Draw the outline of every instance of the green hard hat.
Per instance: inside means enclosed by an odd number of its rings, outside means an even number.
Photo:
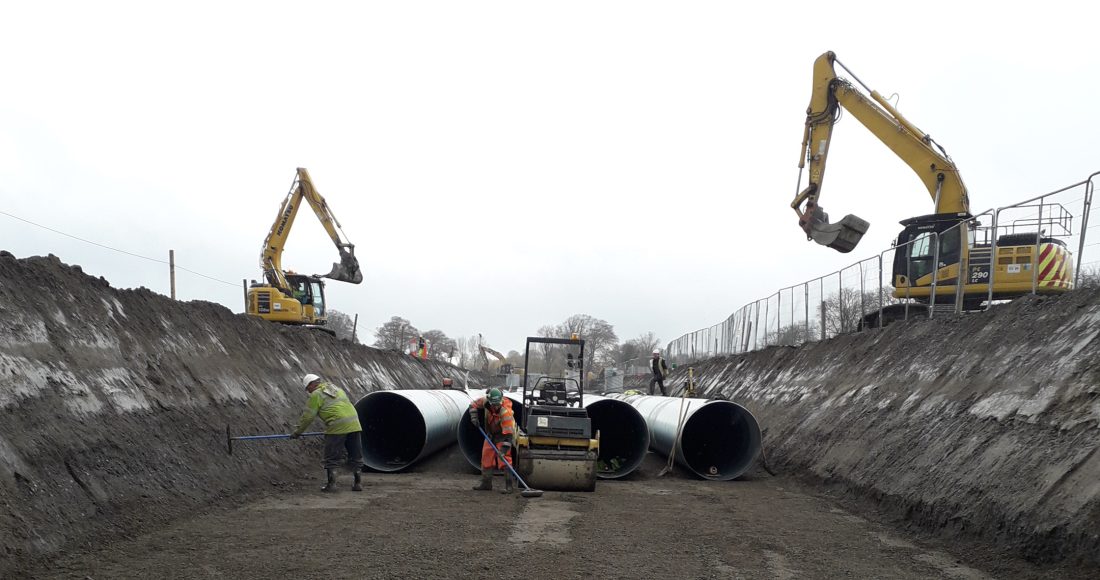
[[[489,403],[494,404],[501,404],[503,397],[503,395],[500,389],[496,388],[491,388],[487,394],[487,399]]]

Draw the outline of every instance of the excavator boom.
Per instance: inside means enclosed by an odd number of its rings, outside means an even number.
[[[969,215],[969,202],[965,186],[953,162],[932,138],[906,119],[876,91],[870,90],[852,74],[853,79],[867,91],[866,95],[849,81],[836,75],[834,64],[843,66],[832,52],[826,52],[815,61],[812,97],[807,113],[799,165],[801,186],[801,170],[809,163],[808,185],[797,194],[791,206],[799,217],[799,225],[810,239],[844,253],[853,250],[869,227],[869,222],[850,214],[837,223],[830,223],[828,216],[818,203],[833,129],[842,108],[848,111],[911,168],[921,179],[933,200],[936,214],[953,213]]]
[[[281,263],[281,256],[297,213],[304,200],[309,204],[339,251],[339,263],[334,263],[330,272],[319,277],[357,284],[362,283],[362,274],[357,260],[354,255],[354,246],[344,237],[339,223],[333,215],[325,199],[317,192],[306,169],[298,167],[295,180],[281,206],[277,218],[265,240],[261,263],[267,282],[279,288],[288,288],[288,284]]]

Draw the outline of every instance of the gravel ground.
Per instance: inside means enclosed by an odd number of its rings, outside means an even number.
[[[1036,566],[984,545],[948,544],[885,520],[865,504],[851,503],[792,477],[758,472],[735,483],[692,480],[677,472],[657,479],[661,459],[652,455],[638,473],[624,480],[600,481],[596,493],[548,492],[536,500],[470,490],[476,480],[454,447],[410,472],[398,474],[365,474],[365,492],[319,493],[320,473],[274,475],[270,486],[233,505],[219,506],[138,537],[104,543],[91,551],[75,553],[24,572],[25,577],[114,579],[119,578],[443,578],[498,577],[637,578],[953,578],[957,579],[1090,578],[1090,571]],[[350,488],[350,476],[344,473],[340,482]]]

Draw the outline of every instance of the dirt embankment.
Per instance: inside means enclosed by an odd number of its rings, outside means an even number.
[[[234,314],[222,306],[204,302],[176,302],[147,290],[119,290],[52,257],[21,259],[0,252],[0,410],[0,535],[6,538],[0,551],[0,570],[30,558],[45,556],[107,536],[128,536],[265,481],[273,471],[313,469],[319,456],[310,446],[253,445],[247,453],[225,454],[225,427],[231,423],[236,434],[281,433],[298,416],[305,400],[299,377],[313,371],[345,387],[353,400],[375,389],[436,388],[444,376],[462,376],[453,367],[341,341],[321,332],[278,325]],[[482,384],[476,375],[471,375],[471,387]]]
[[[1100,564],[1100,363],[1100,291],[1084,290],[1055,298],[1027,297],[985,313],[906,323],[795,348],[777,347],[741,356],[718,358],[694,366],[705,396],[720,396],[742,403],[756,415],[765,431],[765,448],[770,462],[828,483],[836,483],[949,538],[964,534],[1015,547],[1029,558],[1042,561],[1069,559]],[[686,364],[671,381],[679,387],[685,379]]]

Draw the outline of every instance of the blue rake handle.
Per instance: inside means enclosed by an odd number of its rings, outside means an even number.
[[[530,486],[528,486],[518,473],[507,460],[497,447],[493,443],[492,441],[483,429],[479,426],[476,426],[486,441],[506,466],[516,478],[519,483],[522,484],[525,489],[531,490]]]
[[[281,439],[287,439],[292,438],[290,434],[257,435],[247,436],[231,436],[230,425],[227,425],[226,432],[227,450],[230,455],[233,451],[233,441],[238,440],[258,440]],[[301,434],[301,437],[323,436],[324,432],[308,432]]]

